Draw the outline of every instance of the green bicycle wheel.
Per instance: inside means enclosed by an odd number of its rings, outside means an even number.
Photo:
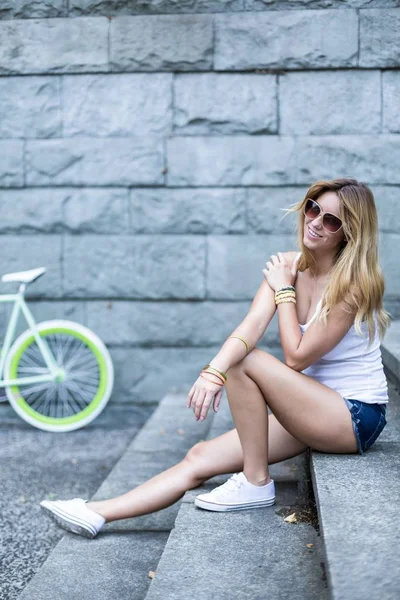
[[[65,432],[81,428],[91,422],[104,409],[112,392],[114,376],[112,361],[109,352],[99,337],[87,328],[77,323],[61,320],[54,320],[37,324],[38,333],[53,355],[61,375],[54,381],[6,386],[6,392],[9,402],[22,419],[40,429],[55,432]],[[48,374],[49,370],[33,334],[29,329],[16,339],[8,354],[5,366],[5,379],[12,379]]]

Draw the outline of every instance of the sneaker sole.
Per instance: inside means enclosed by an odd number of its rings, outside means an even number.
[[[58,507],[47,504],[45,500],[43,503],[40,503],[41,508],[61,527],[65,530],[88,538],[92,539],[97,535],[97,531],[95,529],[90,523],[69,514]]]
[[[218,504],[209,502],[195,498],[195,505],[200,508],[211,511],[216,511],[223,512],[243,510],[258,508],[266,507],[275,504],[275,497],[264,501],[243,504],[237,505],[230,505]]]

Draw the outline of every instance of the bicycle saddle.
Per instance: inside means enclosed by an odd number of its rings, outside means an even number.
[[[12,273],[4,274],[1,279],[4,282],[13,282],[28,283],[32,282],[37,279],[47,271],[47,269],[43,267],[26,271]]]

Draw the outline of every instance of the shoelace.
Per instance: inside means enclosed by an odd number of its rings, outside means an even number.
[[[218,493],[222,493],[222,495],[235,491],[240,488],[243,484],[243,482],[240,478],[239,473],[235,473],[234,475],[229,478],[226,482],[217,488],[218,489]]]

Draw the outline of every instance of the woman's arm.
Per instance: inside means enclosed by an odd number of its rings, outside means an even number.
[[[283,303],[278,305],[278,317],[280,338],[286,364],[296,371],[302,371],[334,348],[346,334],[354,322],[354,314],[348,313],[348,308],[344,302],[333,307],[328,314],[326,325],[316,320],[310,324],[302,337],[295,305],[291,303]]]
[[[244,338],[249,346],[249,351],[255,347],[264,334],[276,310],[276,306],[274,297],[275,293],[266,280],[263,280],[253,300],[247,315],[240,324],[230,335]],[[238,339],[227,339],[217,354],[209,364],[227,373],[229,368],[236,364],[247,354],[247,350],[243,342]],[[288,252],[284,254],[287,263],[291,266],[296,256],[297,252]]]
[[[354,321],[355,312],[350,312],[347,303],[343,301],[331,309],[325,324],[316,319],[307,329],[302,336],[295,304],[291,302],[283,302],[278,305],[278,318],[280,338],[286,364],[291,368],[297,371],[302,371],[335,347],[347,333]],[[271,257],[271,262],[267,262],[267,267],[264,271],[268,283],[274,291],[293,284],[295,277],[294,269],[291,269],[285,257],[281,252]]]

